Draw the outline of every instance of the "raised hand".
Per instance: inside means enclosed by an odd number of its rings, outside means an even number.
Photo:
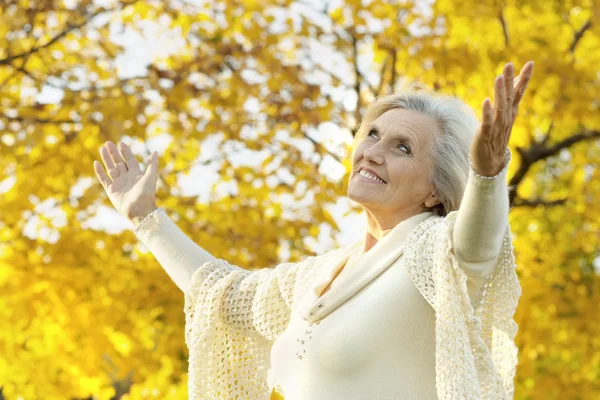
[[[156,152],[152,153],[148,160],[148,166],[143,174],[140,166],[130,148],[120,141],[118,149],[111,141],[107,141],[100,149],[100,155],[108,172],[108,176],[98,160],[93,163],[96,175],[106,192],[113,206],[123,215],[129,219],[142,216],[156,208],[156,201],[155,197],[156,189],[158,162]]]
[[[525,64],[518,76],[514,78],[514,68],[512,63],[507,63],[504,68],[503,74],[497,77],[495,81],[495,96],[493,109],[489,97],[484,100],[482,108],[482,122],[472,142],[471,149],[471,157],[473,168],[480,176],[495,176],[504,168],[506,161],[506,151],[513,125],[517,115],[519,104],[530,80],[533,72],[534,62],[530,61]]]

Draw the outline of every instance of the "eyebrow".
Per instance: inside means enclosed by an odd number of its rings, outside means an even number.
[[[416,145],[415,141],[409,136],[401,133],[399,134],[392,134],[391,136],[396,139],[401,139],[405,140],[413,147],[417,146]],[[375,130],[379,133],[382,131],[376,126],[375,122],[371,124],[367,125],[368,129],[367,131],[367,135],[371,130]]]

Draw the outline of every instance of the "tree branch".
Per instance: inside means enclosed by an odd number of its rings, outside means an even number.
[[[580,133],[573,136],[567,138],[557,143],[553,146],[548,148],[543,152],[541,154],[543,158],[546,158],[555,155],[563,149],[571,146],[574,144],[584,140],[591,139],[600,138],[600,130],[585,130]]]
[[[312,138],[305,134],[304,137],[305,137],[311,141],[315,146],[317,148],[321,148],[324,152],[328,154],[341,164],[343,164],[343,160],[340,159],[339,156],[336,155],[332,153],[327,149],[326,150],[325,146],[320,143],[316,141]]]
[[[24,62],[22,66],[13,66],[15,73],[20,72],[27,76],[34,81],[47,86],[72,93],[77,93],[85,91],[92,92],[122,87],[123,84],[138,80],[144,80],[148,78],[148,75],[142,75],[119,79],[117,81],[114,85],[105,85],[105,86],[97,84],[87,86],[76,89],[69,87],[69,82],[58,76],[54,75],[47,77],[58,80],[63,85],[56,84],[42,78],[36,76],[30,71],[25,68],[26,62]],[[154,66],[149,65],[147,69],[150,69]]]
[[[14,121],[23,123],[26,122],[30,122],[42,124],[73,124],[78,122],[73,120],[68,119],[62,120],[56,120],[41,118],[19,117],[21,116],[14,117],[10,117],[5,115],[1,115],[0,120],[5,119],[9,121]]]
[[[376,90],[373,86],[369,81],[366,75],[365,75],[361,73],[361,76],[362,80],[369,90],[373,93],[377,92],[376,91]]]
[[[396,50],[392,50],[391,67],[391,71],[390,90],[390,94],[393,94],[397,78],[396,64],[397,58],[397,54]]]
[[[560,199],[554,200],[545,200],[540,198],[530,199],[523,199],[516,197],[511,207],[515,208],[516,207],[535,207],[540,205],[544,206],[548,206],[563,205],[567,200],[567,198]]]
[[[600,138],[600,130],[585,130],[580,133],[567,138],[549,147],[541,142],[534,143],[529,149],[524,149],[520,147],[515,148],[521,157],[521,163],[519,168],[510,180],[509,186],[515,187],[513,191],[509,193],[510,206],[512,206],[516,198],[517,187],[522,181],[526,174],[534,163],[557,154],[562,150],[582,141],[591,139]]]
[[[123,2],[117,7],[109,9],[99,9],[85,17],[81,23],[77,24],[68,24],[65,30],[64,30],[52,38],[47,42],[43,44],[35,46],[28,50],[18,54],[8,56],[0,60],[0,65],[8,65],[14,61],[31,55],[43,49],[51,46],[58,41],[74,30],[79,29],[86,25],[95,17],[101,14],[118,10],[135,3],[140,0],[135,0],[128,2]]]
[[[580,40],[588,29],[590,28],[592,24],[591,20],[588,20],[582,27],[580,30],[575,33],[573,41],[569,49],[569,52],[573,53],[576,47]]]
[[[378,86],[374,94],[375,97],[378,97],[382,90],[384,83],[385,72],[389,58],[389,56],[387,56],[384,61],[381,68],[380,75],[380,81]]]
[[[510,45],[510,41],[508,31],[507,24],[503,14],[503,9],[500,10],[499,18],[502,28],[504,36],[505,45],[508,47]]]
[[[355,128],[351,130],[354,137],[358,128],[356,128],[360,123],[360,113],[361,99],[360,95],[361,75],[358,66],[358,40],[355,35],[351,35],[352,41],[352,53],[353,63],[355,75],[355,82],[354,89],[356,93],[357,97],[356,104],[356,108],[354,112],[355,122]]]
[[[42,49],[50,46],[65,36],[72,31],[80,28],[88,23],[92,18],[101,12],[98,11],[89,17],[85,19],[82,23],[73,25],[69,24],[65,30],[57,35],[51,39],[46,43],[42,45],[35,46],[28,50],[24,52],[14,55],[5,57],[4,59],[0,59],[0,65],[4,65],[9,64],[16,60],[30,55],[37,52]]]
[[[542,145],[546,145],[546,144],[549,139],[554,126],[554,118],[552,118],[550,125],[541,142]]]

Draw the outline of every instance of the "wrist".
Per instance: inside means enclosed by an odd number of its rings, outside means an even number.
[[[130,219],[133,223],[136,226],[150,213],[158,208],[155,203],[151,203],[139,206],[132,210],[130,214]]]
[[[472,158],[469,155],[468,159],[468,163],[471,171],[478,177],[485,180],[493,180],[497,178],[505,172],[512,158],[512,154],[508,148],[506,148],[505,153],[505,157],[503,161],[501,166],[499,166],[485,170],[481,170],[478,166],[474,165]]]
[[[501,167],[497,167],[493,168],[493,167],[487,170],[482,170],[475,166],[472,166],[474,172],[478,175],[484,178],[493,178],[497,176],[504,169],[504,165],[506,165],[506,162],[504,162]]]

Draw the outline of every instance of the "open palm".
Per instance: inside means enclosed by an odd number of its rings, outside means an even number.
[[[100,162],[94,160],[94,169],[98,179],[102,185],[114,207],[124,216],[131,219],[142,209],[155,204],[158,162],[155,151],[150,155],[146,171],[142,173],[139,163],[128,146],[120,141],[119,148],[109,141],[100,149],[101,157],[108,172],[108,176]]]
[[[470,154],[475,172],[484,176],[494,176],[502,170],[506,162],[507,148],[513,125],[516,119],[520,102],[531,78],[533,73],[534,62],[530,61],[525,64],[518,77],[514,77],[514,66],[511,62],[506,64],[502,74],[495,79],[495,98],[493,108],[489,97],[484,100],[482,108],[482,121],[472,141]]]

